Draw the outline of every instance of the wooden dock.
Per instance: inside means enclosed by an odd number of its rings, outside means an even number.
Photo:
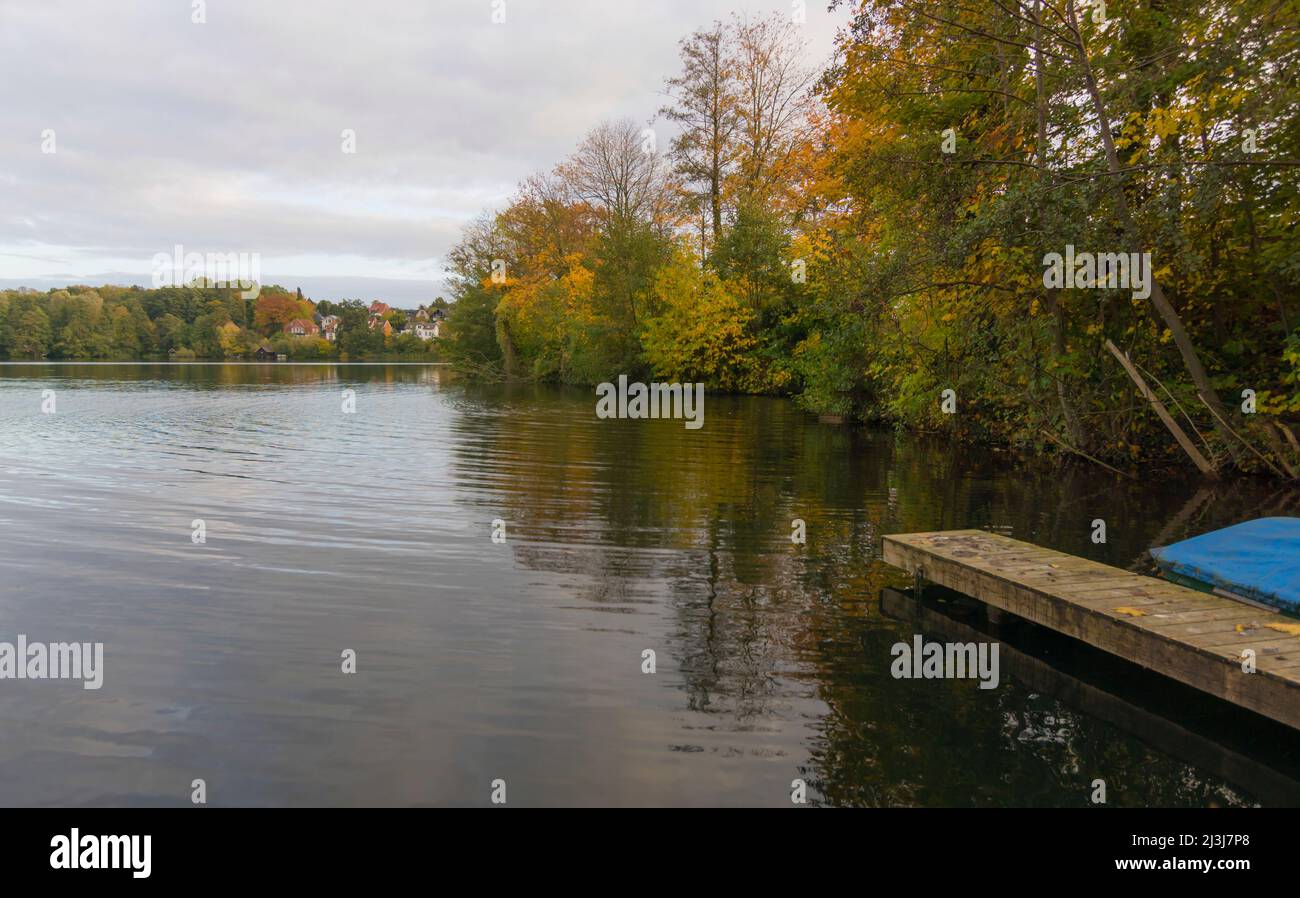
[[[1064,634],[1224,700],[1300,730],[1300,621],[1239,602],[984,531],[967,530],[885,536],[883,559],[913,575],[983,601],[989,605]],[[1255,673],[1245,673],[1243,663],[1246,649],[1255,650]]]

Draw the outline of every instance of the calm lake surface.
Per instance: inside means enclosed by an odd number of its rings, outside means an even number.
[[[889,431],[820,425],[783,399],[707,396],[702,430],[674,421],[597,420],[592,390],[467,385],[439,367],[337,365],[0,365],[0,640],[104,642],[104,687],[93,692],[71,681],[0,680],[0,805],[189,805],[192,780],[204,778],[210,805],[488,805],[493,779],[506,780],[509,804],[790,805],[791,780],[805,779],[811,805],[1089,805],[1093,779],[1105,778],[1109,805],[1211,805],[1283,803],[1259,777],[1233,772],[1267,754],[1268,770],[1300,780],[1294,739],[1230,710],[1228,724],[1247,747],[1222,765],[1171,755],[1168,742],[1094,714],[1005,671],[999,688],[980,691],[975,680],[894,680],[890,647],[924,629],[881,611],[881,588],[910,584],[877,557],[884,533],[981,527],[1144,572],[1146,548],[1266,513],[1300,514],[1300,501],[1263,483],[1202,488],[1189,480],[1122,481],[1088,466],[1039,464]],[[1177,726],[1213,726],[1225,709],[1188,701]],[[1092,519],[1106,519],[1108,543],[1090,542]],[[793,518],[807,522],[807,545],[791,544]],[[355,390],[356,414],[341,413],[342,390]],[[343,650],[356,651],[356,674],[340,671]],[[641,672],[645,649],[656,652],[657,673]],[[43,390],[54,390],[56,413],[41,413]],[[206,544],[191,541],[193,520],[206,523]],[[505,521],[506,542],[493,543],[493,519]]]

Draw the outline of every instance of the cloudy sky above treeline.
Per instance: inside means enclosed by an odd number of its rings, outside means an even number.
[[[505,23],[493,23],[494,0],[206,0],[204,25],[193,23],[194,0],[3,0],[0,4],[0,50],[6,63],[0,93],[5,122],[0,136],[0,286],[111,282],[148,284],[153,256],[182,244],[187,252],[259,252],[263,281],[301,287],[316,298],[389,297],[400,302],[428,299],[442,289],[443,258],[464,223],[484,209],[500,207],[525,175],[555,166],[600,120],[627,117],[646,124],[664,103],[663,80],[678,70],[678,39],[718,18],[791,13],[790,2],[733,0],[504,0]],[[848,18],[845,9],[826,10],[827,0],[808,0],[804,25],[810,62],[820,67],[831,57],[835,31]],[[355,130],[356,154],[341,152],[343,129]],[[53,129],[56,153],[42,153],[42,134]],[[665,147],[670,126],[661,119],[654,124]]]

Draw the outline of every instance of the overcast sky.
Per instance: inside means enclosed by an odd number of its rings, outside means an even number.
[[[0,110],[0,285],[149,281],[152,256],[181,244],[187,252],[259,252],[263,281],[303,287],[313,298],[386,297],[402,302],[426,299],[442,287],[443,257],[464,222],[485,208],[500,207],[523,177],[559,162],[601,119],[627,117],[646,122],[663,103],[663,79],[677,70],[677,42],[684,34],[732,13],[789,15],[790,0],[264,0],[206,0],[206,24],[192,23],[194,0],[0,0]],[[828,60],[845,10],[825,11],[826,0],[808,0],[804,26],[811,64]],[[356,131],[356,154],[342,153],[342,130]],[[53,129],[56,153],[42,153],[42,133]],[[491,21],[504,4],[505,23]]]

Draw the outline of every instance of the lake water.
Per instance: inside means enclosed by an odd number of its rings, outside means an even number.
[[[1106,780],[1109,805],[1215,805],[1282,801],[1255,777],[1233,772],[1267,754],[1268,769],[1298,779],[1291,734],[1226,711],[1245,758],[1218,765],[1177,756],[1179,747],[1078,707],[1010,674],[992,691],[971,680],[894,680],[890,648],[919,630],[881,609],[881,588],[909,583],[878,559],[880,536],[893,532],[981,527],[1141,571],[1146,548],[1264,513],[1300,513],[1300,500],[1262,483],[1202,489],[1188,479],[1122,481],[1089,466],[1042,464],[888,431],[820,424],[780,398],[707,396],[702,430],[675,421],[597,420],[593,390],[467,385],[439,367],[374,365],[0,365],[0,640],[104,642],[104,684],[98,691],[64,680],[0,680],[0,805],[189,805],[193,779],[204,779],[210,805],[488,805],[494,779],[506,781],[509,805],[789,805],[792,779],[805,780],[811,805],[1089,805],[1094,778]],[[1221,725],[1224,708],[1188,701],[1179,728]],[[807,545],[790,542],[794,518],[807,522]],[[1107,544],[1090,542],[1094,518],[1107,521]],[[341,412],[343,390],[355,390],[355,414]],[[356,674],[341,671],[343,651],[356,652]],[[656,652],[656,673],[642,673],[644,650]],[[206,543],[192,541],[193,521],[204,522]],[[505,542],[493,542],[493,520],[504,521]],[[45,390],[53,390],[54,414],[41,412]]]

